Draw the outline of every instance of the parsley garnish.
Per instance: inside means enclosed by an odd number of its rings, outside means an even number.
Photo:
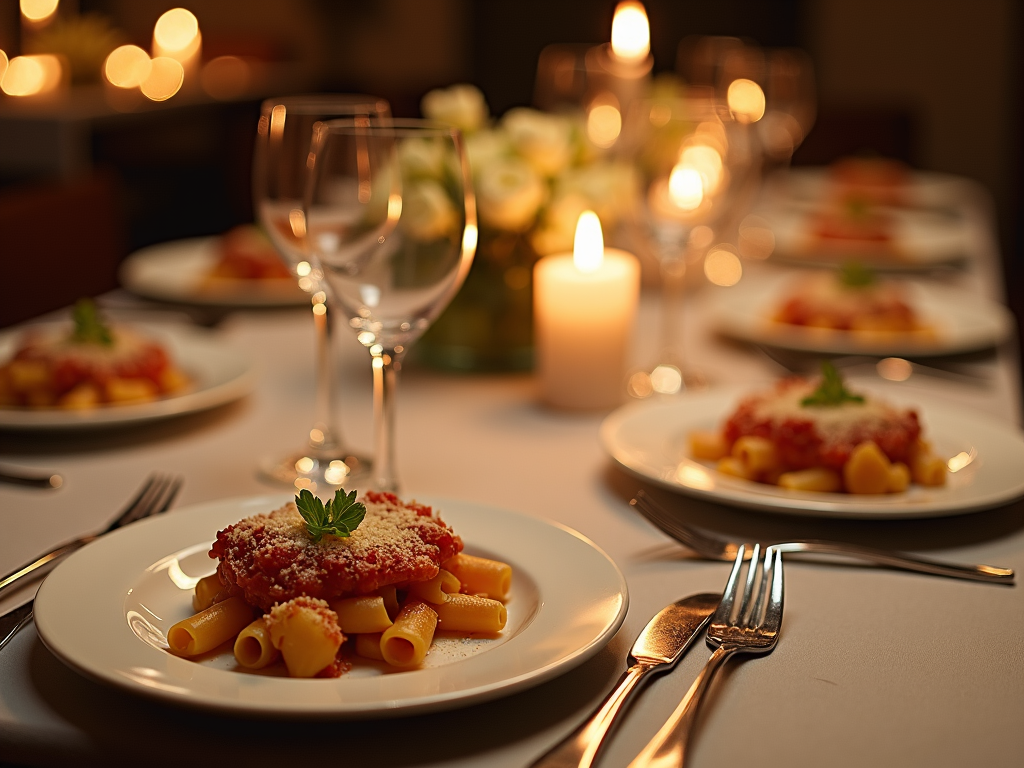
[[[366,513],[366,509],[364,505],[355,501],[357,493],[354,489],[347,496],[343,489],[337,489],[334,498],[325,504],[308,490],[304,489],[295,498],[296,505],[306,524],[307,531],[314,541],[318,543],[324,534],[347,538],[361,523]]]
[[[856,262],[848,262],[842,266],[840,273],[840,281],[845,287],[854,288],[866,287],[872,285],[876,279],[874,272],[868,268]]]
[[[77,343],[94,343],[106,346],[112,346],[113,338],[109,328],[100,317],[95,304],[91,299],[84,298],[76,302],[73,310],[74,330],[72,336],[73,341]]]
[[[841,405],[846,402],[864,403],[864,398],[859,395],[852,394],[845,389],[841,378],[835,367],[829,361],[822,361],[822,381],[818,388],[810,395],[801,400],[801,406],[823,406],[832,407]]]

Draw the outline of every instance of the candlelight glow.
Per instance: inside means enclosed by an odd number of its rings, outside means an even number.
[[[578,220],[574,237],[573,260],[575,267],[583,273],[593,273],[600,269],[604,259],[604,248],[603,235],[599,218],[595,212],[587,210],[581,213]]]
[[[160,16],[155,25],[153,35],[154,41],[165,53],[184,52],[196,43],[199,33],[198,21],[191,12],[183,8],[176,8],[166,12]]]
[[[752,80],[741,78],[733,81],[729,86],[727,93],[727,101],[730,111],[742,122],[752,123],[761,119],[765,111],[765,96],[760,86]]]
[[[687,147],[683,150],[680,160],[685,166],[694,168],[700,175],[703,183],[703,192],[710,195],[717,191],[721,183],[723,175],[723,165],[721,156],[713,147],[699,144]]]
[[[141,92],[152,101],[164,101],[175,95],[182,86],[184,75],[184,71],[181,64],[173,58],[160,56],[152,59],[150,75],[141,83]]]
[[[37,24],[43,22],[47,21],[56,13],[59,4],[59,0],[20,0],[20,8],[22,16],[26,19]]]
[[[675,206],[686,211],[694,210],[700,206],[704,198],[703,181],[700,173],[692,167],[686,166],[681,162],[672,168],[668,184],[669,197]]]
[[[62,66],[59,58],[52,55],[39,55],[19,56],[11,59],[3,74],[3,78],[0,82],[0,90],[10,96],[22,97],[42,94],[56,89],[62,80]]]
[[[201,83],[204,90],[212,97],[218,99],[229,99],[243,94],[248,88],[250,76],[250,68],[247,62],[237,56],[222,56],[214,59],[205,64],[201,73]]]
[[[104,64],[104,74],[109,83],[119,88],[132,88],[139,87],[150,75],[152,68],[151,60],[147,52],[135,45],[124,45],[117,48],[109,54]]]
[[[8,66],[9,60],[6,53],[0,48],[0,82],[2,82],[5,73]]]
[[[734,286],[742,278],[742,265],[737,255],[726,246],[720,245],[711,250],[705,258],[704,269],[707,279],[713,284],[724,287]]]
[[[638,63],[645,60],[650,52],[650,29],[647,15],[643,5],[635,0],[627,0],[618,4],[614,13],[611,36],[611,44],[612,52],[616,58],[629,63]]]
[[[611,95],[605,100],[599,100],[592,105],[588,113],[586,127],[588,137],[593,144],[601,148],[609,148],[614,145],[621,132],[622,126],[622,117],[617,104],[612,102],[615,98]]]

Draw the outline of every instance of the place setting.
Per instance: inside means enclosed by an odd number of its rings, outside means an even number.
[[[709,8],[711,23],[631,0],[532,19],[521,7],[331,9],[271,3],[253,9],[104,9],[22,0],[15,28],[1,20],[0,121],[24,156],[17,166],[0,150],[0,197],[66,228],[74,209],[18,179],[65,194],[71,179],[107,173],[116,193],[88,210],[117,233],[105,244],[91,235],[78,257],[40,231],[39,253],[53,269],[53,296],[13,297],[0,343],[0,761],[9,766],[181,761],[181,743],[193,744],[198,765],[282,757],[400,766],[699,766],[755,760],[766,765],[1011,764],[1024,750],[1015,721],[1024,673],[1014,641],[1024,630],[1017,576],[1024,563],[1019,292],[998,224],[1009,191],[980,147],[1008,138],[971,119],[979,162],[908,133],[908,116],[850,102],[835,73],[882,93],[869,64],[835,42],[853,23],[837,11],[729,14]],[[26,121],[66,126],[66,144],[28,140]],[[949,54],[925,39],[921,56]],[[950,116],[923,110],[932,129]],[[857,8],[863,32],[879,21]],[[13,226],[0,205],[0,237]]]

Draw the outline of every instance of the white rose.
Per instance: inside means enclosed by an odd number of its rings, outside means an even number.
[[[495,130],[483,130],[468,136],[465,143],[466,154],[472,174],[477,178],[488,171],[493,165],[508,159],[513,152],[507,136],[503,132]]]
[[[547,177],[555,176],[571,162],[574,148],[573,139],[573,129],[571,121],[563,116],[550,114],[527,108],[515,108],[506,113],[503,124],[512,144],[518,153],[539,173]]]
[[[446,158],[446,148],[444,143],[433,139],[417,138],[407,138],[399,145],[399,159],[403,172],[406,176],[440,178],[444,173]]]
[[[545,200],[546,186],[529,165],[517,159],[509,159],[494,163],[480,174],[477,184],[477,198],[482,224],[508,231],[523,231],[531,226],[538,210]]]
[[[459,216],[445,189],[437,182],[429,180],[421,180],[407,184],[403,196],[400,223],[403,229],[413,238],[419,241],[433,241],[449,236],[456,228],[459,222]]]
[[[445,89],[436,89],[426,94],[421,103],[421,112],[429,119],[449,123],[468,133],[475,131],[484,125],[489,115],[489,110],[482,92],[471,84],[458,84]]]

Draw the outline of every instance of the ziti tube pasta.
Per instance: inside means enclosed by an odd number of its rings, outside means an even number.
[[[385,661],[393,666],[400,667],[413,667],[422,663],[431,644],[437,623],[437,615],[431,606],[421,601],[412,601],[405,605],[396,618],[394,625],[385,631],[381,636],[380,649]]]
[[[378,595],[367,595],[363,596],[334,600],[329,603],[331,609],[337,614],[339,625],[343,633],[350,634],[381,633],[394,624],[386,611],[384,598]]]
[[[215,573],[201,579],[196,585],[192,601],[193,609],[198,612],[207,609],[216,602],[216,598],[222,593],[224,588],[220,581],[219,576]]]
[[[462,553],[444,563],[444,568],[449,571],[461,582],[463,591],[473,594],[485,594],[492,599],[505,600],[511,585],[512,569],[507,563],[474,556]]]
[[[239,634],[234,645],[234,655],[239,664],[249,669],[259,669],[267,666],[277,660],[280,655],[279,651],[273,646],[265,619],[261,616],[243,629]]]
[[[240,597],[233,597],[214,605],[172,626],[168,632],[167,639],[171,652],[183,656],[195,656],[206,652],[237,636],[239,632],[252,622],[253,614],[251,609]]]
[[[439,629],[470,632],[497,632],[503,629],[507,620],[507,611],[504,605],[497,601],[472,595],[454,594],[448,596],[448,600],[443,604],[433,606],[438,618]]]
[[[355,649],[358,655],[367,658],[384,661],[384,657],[381,651],[381,633],[373,633],[369,634],[362,634],[356,635]]]
[[[459,593],[461,586],[460,580],[450,572],[444,569],[440,569],[437,575],[431,579],[421,582],[414,582],[408,585],[408,593],[411,597],[418,598],[432,604],[443,604],[450,593]]]

